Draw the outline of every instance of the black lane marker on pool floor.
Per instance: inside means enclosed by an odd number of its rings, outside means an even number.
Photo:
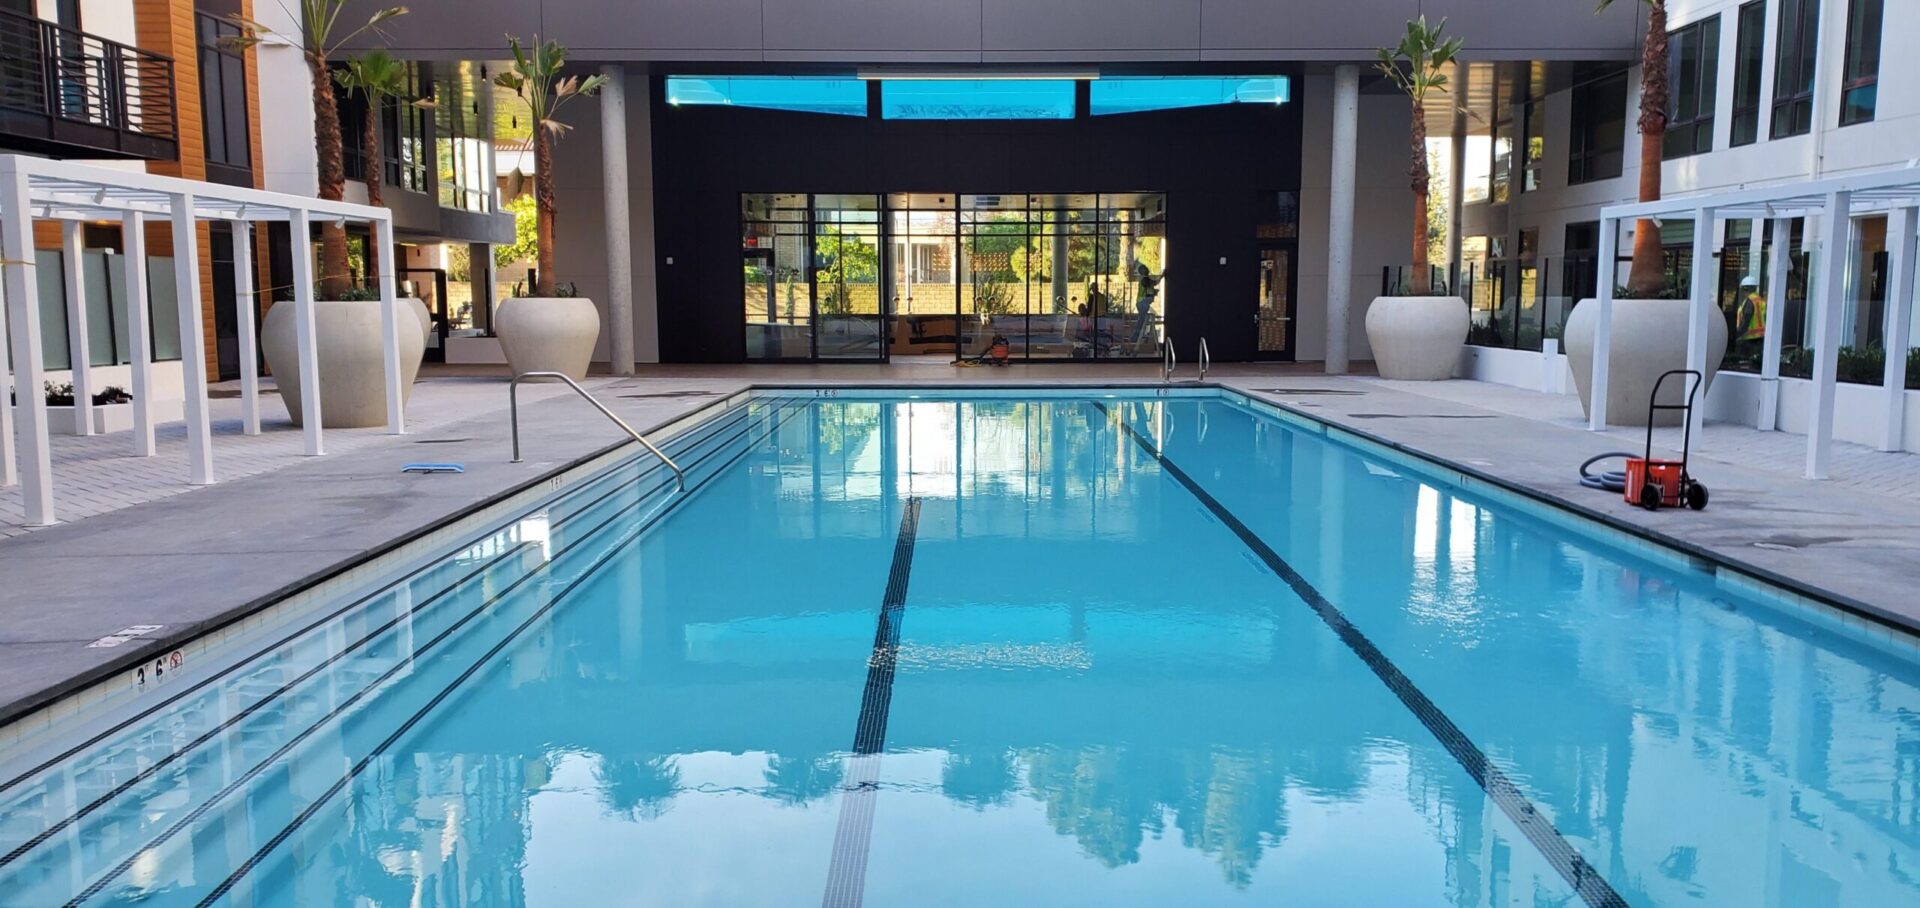
[[[1333,604],[1264,541],[1120,416],[1117,420],[1121,428],[1162,466],[1163,470],[1185,488],[1306,603],[1426,727],[1587,904],[1596,908],[1625,908],[1628,904],[1466,734]],[[1107,407],[1095,400],[1092,405],[1112,417]]]
[[[911,496],[906,503],[894,551],[880,613],[852,749],[855,755],[876,754],[883,750],[901,632],[900,627],[911,568],[921,504],[921,498]]]
[[[903,618],[922,499],[910,496],[902,518],[877,624],[852,750],[842,788],[844,792],[822,904],[824,908],[857,908],[863,903],[865,874],[869,854],[880,758],[884,746]]]
[[[350,696],[179,819],[144,846],[128,856],[67,903],[70,908],[93,899],[114,880],[128,872],[141,854],[157,849],[191,825],[214,806],[267,769],[323,725],[344,713],[370,691],[383,689],[387,681],[412,665],[474,618],[550,567],[566,550],[593,538],[636,505],[635,501],[581,535],[580,540],[554,553],[548,560],[512,582],[475,610],[418,647],[405,659]],[[579,575],[477,660],[318,797],[199,903],[203,907],[217,900],[320,809],[381,754],[528,627],[550,611],[616,555],[644,535],[638,531],[591,562]],[[692,495],[744,457],[805,407],[783,408],[769,410],[761,416],[779,415],[767,430],[728,459],[716,471],[653,513],[643,528],[657,526]],[[717,449],[702,455],[689,469],[725,450]]]

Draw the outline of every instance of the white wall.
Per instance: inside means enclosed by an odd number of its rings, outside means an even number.
[[[260,128],[263,158],[258,171],[267,190],[312,197],[318,190],[311,75],[302,51],[277,39],[260,45],[256,53],[260,102]],[[272,2],[255,3],[255,16],[261,23],[280,35],[299,35],[300,26],[289,10],[298,6]],[[350,182],[349,187],[362,185]]]
[[[1413,198],[1406,176],[1410,105],[1402,95],[1364,93],[1360,96],[1356,172],[1352,286],[1349,309],[1349,356],[1356,361],[1373,358],[1363,329],[1366,308],[1379,291],[1381,266],[1409,262]],[[1331,179],[1332,73],[1308,73],[1297,96],[1302,107],[1301,185],[1295,357],[1299,361],[1324,361],[1326,354],[1326,300],[1328,285],[1328,230]]]

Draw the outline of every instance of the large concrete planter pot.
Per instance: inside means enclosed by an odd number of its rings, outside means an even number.
[[[387,421],[384,369],[382,359],[381,303],[377,300],[319,300],[314,303],[315,332],[322,425],[327,428],[383,427]],[[269,308],[260,328],[260,342],[282,399],[295,425],[304,425],[294,303],[285,300]],[[431,322],[426,306],[419,299],[403,298],[397,301],[404,312],[398,323],[404,401],[410,399],[411,387],[417,376]]]
[[[1379,376],[1390,379],[1425,381],[1445,380],[1453,377],[1459,365],[1469,327],[1469,309],[1463,298],[1448,296],[1383,296],[1374,299],[1366,314],[1365,326]]]
[[[1606,420],[1610,425],[1647,426],[1652,389],[1659,376],[1668,370],[1685,368],[1689,300],[1614,299]],[[1599,302],[1592,298],[1579,301],[1566,321],[1563,340],[1583,410],[1590,414],[1594,338],[1598,320]],[[1709,386],[1725,355],[1728,339],[1725,319],[1716,310],[1707,318],[1708,332],[1706,380]],[[1684,382],[1677,378],[1668,381],[1661,400],[1664,405],[1684,403]],[[1680,425],[1679,411],[1662,411],[1655,425]],[[1707,388],[1701,387],[1695,404],[1703,402]]]
[[[585,379],[600,327],[599,315],[592,300],[582,297],[527,297],[507,299],[496,310],[494,324],[505,356],[514,374],[546,371],[562,373],[576,380]]]

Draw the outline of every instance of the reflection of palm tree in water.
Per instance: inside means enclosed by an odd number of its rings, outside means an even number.
[[[1183,845],[1217,857],[1227,882],[1244,889],[1265,849],[1278,845],[1288,832],[1286,793],[1288,760],[1273,751],[1177,751],[1096,745],[1077,749],[1047,748],[1022,751],[1031,792],[1046,805],[1048,819],[1058,833],[1073,836],[1090,856],[1111,868],[1138,862],[1145,834],[1163,832],[1170,811]]]
[[[657,756],[648,758],[620,757],[602,755],[593,769],[600,799],[605,810],[612,815],[643,820],[656,818],[664,814],[680,785],[679,769],[671,757]]]
[[[837,757],[788,756],[774,755],[763,775],[768,785],[765,792],[767,796],[788,805],[800,805],[830,795],[838,789],[844,774],[844,762]]]

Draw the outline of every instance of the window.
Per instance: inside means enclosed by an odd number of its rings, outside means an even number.
[[[1738,147],[1757,141],[1760,116],[1766,0],[1754,0],[1739,7],[1730,146]]]
[[[1568,183],[1577,184],[1617,177],[1622,174],[1624,139],[1626,127],[1627,74],[1623,71],[1576,86],[1572,91],[1572,128],[1570,138]]]
[[[196,17],[199,73],[206,162],[241,172],[251,170],[244,55],[228,40],[239,37],[241,30],[236,23],[200,12]],[[243,185],[251,185],[251,173],[223,175],[239,179]]]
[[[1776,139],[1805,134],[1811,129],[1816,66],[1819,11],[1819,0],[1780,0],[1776,52],[1776,70],[1770,135]]]
[[[1289,82],[1284,76],[1229,76],[1225,77],[1136,77],[1102,78],[1091,82],[1089,86],[1090,114],[1095,116],[1188,107],[1234,104],[1285,104],[1289,99]]]
[[[1490,171],[1490,195],[1492,203],[1503,204],[1509,202],[1513,160],[1513,125],[1511,113],[1511,98],[1501,91],[1502,86],[1496,81],[1493,94],[1493,108],[1495,116],[1491,132],[1492,145]]]
[[[478,63],[464,62],[444,67],[438,72],[434,87],[435,145],[438,176],[438,200],[441,207],[479,212],[491,211],[493,179],[489,132],[483,122],[481,98],[490,94]]]
[[[1076,81],[1063,79],[1016,80],[890,80],[882,82],[882,117],[890,119],[1072,119],[1075,111]]]
[[[1669,36],[1670,90],[1667,127],[1664,137],[1663,158],[1670,159],[1706,152],[1712,149],[1719,38],[1719,16],[1713,16],[1674,31]]]
[[[716,105],[760,108],[864,117],[867,113],[867,83],[853,79],[775,76],[670,76],[666,81],[666,96],[669,103],[675,105]]]
[[[1526,103],[1523,108],[1524,149],[1520,192],[1538,191],[1542,185],[1542,173],[1545,154],[1546,109],[1545,101],[1535,99]]]
[[[432,72],[429,63],[409,62],[404,64],[400,97],[386,100],[383,113],[382,154],[387,169],[385,183],[418,193],[428,192],[427,166],[428,154],[428,112],[419,102],[433,100]]]
[[[1848,18],[1841,98],[1840,125],[1845,126],[1874,120],[1884,0],[1851,0]]]

